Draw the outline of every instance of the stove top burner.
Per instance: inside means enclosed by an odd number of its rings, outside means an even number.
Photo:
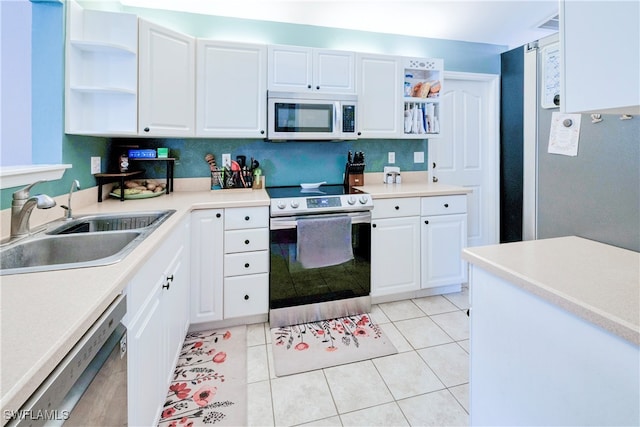
[[[271,198],[279,198],[310,197],[328,195],[339,195],[348,194],[343,185],[341,184],[337,184],[333,185],[322,185],[315,189],[303,189],[299,186],[273,187],[267,187],[267,192]]]
[[[316,189],[303,189],[299,186],[281,187],[268,187],[266,190],[271,199],[271,216],[280,216],[296,214],[327,213],[360,211],[372,209],[373,205],[370,197],[365,193],[355,190],[350,193],[346,190],[342,184],[334,185],[323,185]]]

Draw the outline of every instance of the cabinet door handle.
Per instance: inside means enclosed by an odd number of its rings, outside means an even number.
[[[250,242],[248,239],[244,241],[245,245],[248,245]]]
[[[372,227],[375,228],[378,226],[376,224],[372,224]]]
[[[264,135],[262,134],[265,134],[265,132],[266,131],[262,130],[261,129],[260,134]]]
[[[429,221],[427,220],[424,221],[425,224],[429,224]]]
[[[399,210],[400,207],[399,206],[395,206],[395,210]]]
[[[249,295],[245,295],[244,298],[244,300],[249,300]]]
[[[244,220],[245,218],[245,221],[249,221],[250,219],[250,217],[249,216],[245,216]]]
[[[220,218],[222,216],[221,213],[217,213],[216,216],[216,218]]]
[[[170,289],[170,285],[172,282],[174,278],[174,276],[172,275],[168,276],[167,275],[165,282],[162,286],[162,289]]]
[[[308,84],[307,87],[309,89],[311,89],[312,85],[311,87],[311,84]]]
[[[149,132],[150,130],[150,128],[149,127],[145,127],[144,130],[144,132]]]
[[[249,268],[250,264],[249,263],[245,263],[244,266],[245,268]]]
[[[316,90],[319,90],[320,88],[320,86],[316,86]]]
[[[445,208],[448,208],[449,206],[448,202],[447,204],[446,202],[444,205]]]

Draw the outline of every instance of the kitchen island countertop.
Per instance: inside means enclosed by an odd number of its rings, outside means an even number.
[[[118,212],[175,209],[174,213],[120,262],[106,266],[1,276],[0,322],[0,358],[0,386],[2,411],[17,411],[116,297],[121,293],[143,263],[153,255],[155,249],[171,232],[177,224],[194,209],[214,209],[232,207],[269,206],[269,198],[265,190],[241,190],[233,190],[176,192],[156,198],[120,201],[111,199],[74,209],[74,215]],[[10,421],[3,417],[2,425]]]
[[[640,253],[573,236],[469,248],[463,250],[463,258],[470,263],[515,285],[578,317],[636,345],[640,345]]]

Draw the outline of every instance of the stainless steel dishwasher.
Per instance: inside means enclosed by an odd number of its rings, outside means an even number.
[[[109,307],[65,357],[37,390],[19,410],[10,414],[9,426],[53,426],[57,425],[74,426],[127,426],[127,374],[126,329],[120,322],[126,312],[126,297],[120,294]]]

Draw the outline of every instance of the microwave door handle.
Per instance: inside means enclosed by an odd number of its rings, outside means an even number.
[[[334,101],[334,133],[338,133],[337,132],[341,133],[341,128],[340,117],[339,113],[340,103],[336,101],[335,103]]]

